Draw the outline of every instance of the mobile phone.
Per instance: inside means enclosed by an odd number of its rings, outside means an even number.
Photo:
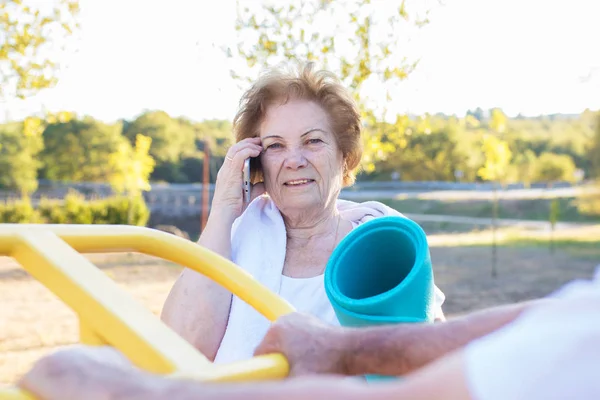
[[[250,164],[250,158],[247,158],[244,163],[243,176],[243,191],[244,201],[247,205],[250,201],[251,197],[251,187]]]

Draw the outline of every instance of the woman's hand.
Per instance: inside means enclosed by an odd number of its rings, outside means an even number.
[[[259,156],[262,150],[261,141],[259,137],[255,137],[245,139],[233,145],[228,151],[224,162],[217,175],[214,197],[213,196],[212,207],[220,212],[230,216],[234,219],[238,217],[242,212],[244,208],[243,195],[243,174],[244,162],[247,158]],[[263,183],[252,186],[252,199],[265,192]]]

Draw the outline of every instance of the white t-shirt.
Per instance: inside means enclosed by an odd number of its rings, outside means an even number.
[[[471,343],[465,348],[466,358],[466,377],[473,400],[534,400],[571,399],[575,400],[600,399],[600,267],[593,280],[580,280],[569,283],[549,297],[558,300],[525,311],[512,323],[493,333]]]

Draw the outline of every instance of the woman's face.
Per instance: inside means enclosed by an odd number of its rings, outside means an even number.
[[[260,157],[267,192],[282,212],[297,210],[309,211],[310,207],[318,212],[336,199],[342,186],[343,168],[343,157],[331,130],[328,116],[324,109],[314,102],[299,100],[294,100],[282,105],[274,105],[269,107],[260,128],[263,150]]]

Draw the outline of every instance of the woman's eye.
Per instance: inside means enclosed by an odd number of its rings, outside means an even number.
[[[322,142],[322,140],[317,138],[313,138],[315,139],[310,139],[309,138],[308,143],[313,144]]]
[[[267,146],[267,149],[272,148],[279,148],[281,145],[278,143],[274,143],[272,144]]]

